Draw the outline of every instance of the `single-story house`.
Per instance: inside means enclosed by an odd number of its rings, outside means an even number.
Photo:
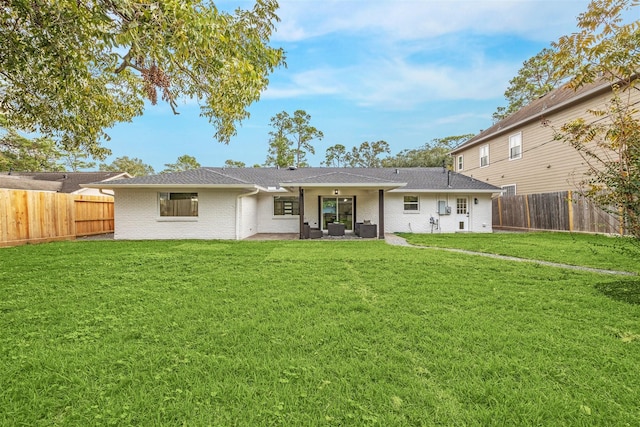
[[[115,239],[225,239],[240,240],[259,233],[297,233],[302,238],[324,234],[359,233],[361,224],[366,224],[366,237],[384,238],[384,233],[394,232],[439,233],[492,231],[492,194],[500,192],[500,188],[443,168],[225,168],[203,167],[195,170],[94,183],[83,186],[91,188],[113,190],[115,195]]]
[[[101,192],[100,189],[83,187],[81,185],[96,182],[107,182],[111,180],[126,178],[131,178],[130,174],[123,172],[106,172],[104,171],[92,172],[13,172],[0,172],[0,188],[20,190],[26,190],[55,192],[71,194],[109,196],[113,195],[109,193]]]

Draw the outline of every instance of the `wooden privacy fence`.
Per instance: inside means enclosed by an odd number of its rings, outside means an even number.
[[[579,194],[569,191],[546,193],[525,195],[505,196],[493,199],[493,228],[509,230],[547,230],[598,233],[613,234],[624,234],[619,217],[603,210]]]
[[[35,243],[59,240],[70,240],[80,236],[108,233],[114,231],[114,209],[113,198],[106,196],[91,196],[33,191],[0,189],[0,246],[13,246],[28,243]]]

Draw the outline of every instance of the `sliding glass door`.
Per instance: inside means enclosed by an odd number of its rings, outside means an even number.
[[[322,197],[322,229],[324,230],[328,229],[327,224],[334,222],[339,222],[344,224],[346,230],[353,230],[353,197]]]

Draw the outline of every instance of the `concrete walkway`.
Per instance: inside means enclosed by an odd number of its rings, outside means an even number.
[[[629,276],[637,276],[638,273],[613,270],[602,269],[564,264],[538,260],[521,258],[487,253],[478,252],[461,249],[435,247],[429,246],[413,245],[409,243],[403,238],[394,234],[385,234],[385,241],[389,244],[399,246],[404,246],[419,249],[428,249],[459,253],[509,261],[533,263],[546,266],[603,274]]]

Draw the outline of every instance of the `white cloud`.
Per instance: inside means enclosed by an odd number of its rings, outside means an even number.
[[[292,98],[308,96],[331,95],[336,95],[340,93],[339,84],[339,78],[340,70],[328,68],[310,70],[291,75],[288,82],[280,85],[271,84],[263,95],[263,99],[275,99]]]
[[[574,28],[575,16],[586,8],[589,0],[450,0],[444,1],[392,0],[294,0],[280,0],[278,32],[274,37],[274,44],[283,43],[289,54],[299,59],[302,54],[306,62],[297,65],[296,69],[279,72],[264,95],[265,100],[320,96],[340,98],[361,106],[393,110],[411,109],[427,102],[445,100],[481,100],[501,97],[509,81],[529,56],[506,55],[507,59],[487,50],[486,39],[498,40],[519,37],[545,43]],[[313,55],[307,42],[336,43],[347,46],[357,40],[351,56],[335,61],[337,53],[329,50]]]
[[[485,34],[507,33],[524,34],[538,40],[554,40],[559,36],[558,31],[574,24],[576,15],[586,10],[588,0],[513,0],[509,1],[491,0],[450,0],[444,1],[392,0],[333,0],[317,1],[281,0],[279,14],[281,21],[277,26],[278,30],[274,37],[274,41],[296,41],[337,32],[356,33],[372,33],[397,40],[409,40],[435,37],[462,31],[469,31]]]
[[[477,100],[494,98],[502,94],[506,83],[513,75],[513,66],[494,62],[476,61],[467,68],[456,68],[449,66],[428,64],[414,64],[399,56],[389,56],[341,68],[325,68],[292,75],[286,83],[272,84],[264,95],[264,98],[292,98],[310,96],[328,96],[342,98],[363,106],[386,110],[400,110],[411,109],[423,103],[444,100]]]

